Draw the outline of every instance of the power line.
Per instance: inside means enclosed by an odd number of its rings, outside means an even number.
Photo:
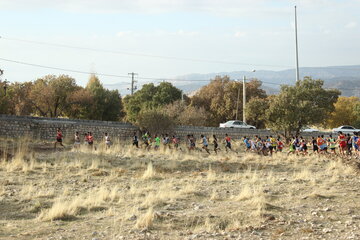
[[[4,58],[0,58],[0,60],[13,63],[24,65],[41,68],[56,70],[68,72],[83,74],[85,74],[90,75],[95,73],[93,72],[83,71],[71,69],[62,68],[49,66],[37,64],[30,63],[14,60]],[[143,77],[139,77],[139,79],[145,79],[159,81],[167,80],[168,81],[184,81],[188,82],[195,81],[210,81],[205,79],[197,80],[176,79],[166,78],[157,78]],[[120,75],[101,73],[96,73],[96,75],[108,77],[123,78],[130,78],[126,75]]]
[[[11,38],[0,36],[0,40],[2,39],[4,40],[22,42],[32,44],[45,45],[49,46],[66,48],[73,49],[90,51],[107,53],[114,54],[133,56],[141,57],[156,58],[171,60],[201,62],[217,64],[241,65],[246,66],[272,67],[279,68],[293,68],[293,66],[283,65],[261,64],[236,62],[206,59],[184,58],[180,57],[168,56],[157,55],[142,53],[138,53],[123,51],[110,50],[104,49],[84,47],[55,43],[38,41],[22,39],[15,38]],[[352,66],[331,66],[331,68],[343,69],[352,70],[359,70],[359,68],[355,68]],[[322,68],[328,68],[326,67],[319,67]]]
[[[75,73],[91,75],[91,74],[95,74],[99,76],[111,77],[120,78],[128,78],[130,77],[125,75],[121,75],[102,73],[97,73],[85,71],[55,67],[37,64],[30,63],[4,58],[0,58],[0,61],[2,61],[14,63],[28,66],[42,68],[56,70]],[[151,82],[158,81],[179,82],[209,82],[212,80],[210,79],[182,79],[166,78],[144,77],[138,77],[138,79],[151,80]],[[263,83],[266,84],[281,86],[282,85],[287,85],[289,84],[284,84],[271,82],[263,81],[259,80]],[[331,89],[335,89],[351,91],[355,90],[357,89],[337,88],[328,88]],[[119,84],[129,84],[125,82],[119,82],[121,83],[116,83]],[[133,74],[136,75],[136,73]]]
[[[75,46],[63,44],[54,43],[38,41],[19,39],[15,38],[11,38],[0,36],[0,40],[1,39],[12,41],[23,42],[32,44],[45,45],[49,46],[67,48],[72,49],[83,50],[106,53],[124,55],[141,57],[154,58],[165,59],[170,60],[187,61],[198,62],[202,62],[216,64],[221,64],[236,65],[265,67],[286,68],[291,68],[291,66],[280,65],[262,64],[246,63],[226,61],[204,59],[186,58],[170,56],[155,55],[142,53],[138,53],[123,51],[108,50],[104,49],[92,48]]]

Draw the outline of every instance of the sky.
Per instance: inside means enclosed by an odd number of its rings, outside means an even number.
[[[0,0],[0,69],[4,70],[3,79],[13,82],[20,82],[34,80],[48,74],[67,74],[75,78],[78,84],[85,85],[90,74],[73,73],[60,70],[42,68],[6,61],[7,60],[78,71],[101,73],[120,76],[100,76],[101,81],[106,84],[124,83],[124,88],[130,80],[127,76],[129,72],[135,72],[144,78],[169,78],[194,73],[206,73],[251,70],[279,70],[293,68],[295,64],[294,21],[294,5],[298,7],[299,60],[300,67],[360,65],[360,0],[171,0],[4,0]]]

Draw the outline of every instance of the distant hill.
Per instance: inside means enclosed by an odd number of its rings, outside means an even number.
[[[300,68],[300,77],[310,76],[313,78],[319,78],[325,81],[325,87],[330,88],[341,88],[342,94],[344,96],[356,96],[360,97],[360,65],[356,65],[352,66],[344,66],[322,67],[308,67]],[[227,75],[232,79],[242,79],[243,76],[247,76],[248,79],[255,78],[263,81],[263,89],[267,91],[268,94],[275,94],[279,92],[280,84],[295,84],[295,69],[289,69],[280,71],[258,70],[256,72],[244,71],[224,72],[204,74],[191,74],[175,77],[175,79],[184,80],[203,80],[212,79],[218,75],[222,76]],[[173,84],[189,95],[203,86],[208,84],[210,82],[202,81],[185,82],[183,81],[174,81]],[[104,86],[114,89],[124,89],[124,85],[113,84]],[[122,94],[128,94],[128,92],[121,91]]]

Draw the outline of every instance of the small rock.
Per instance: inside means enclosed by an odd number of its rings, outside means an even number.
[[[92,234],[92,236],[97,236],[98,234],[98,232],[94,231]]]
[[[127,219],[130,221],[134,221],[138,218],[137,217],[136,215],[133,215],[129,218]]]
[[[324,228],[322,231],[322,232],[327,233],[329,233],[333,231],[329,228]]]

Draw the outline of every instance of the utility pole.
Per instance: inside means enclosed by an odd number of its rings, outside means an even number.
[[[298,82],[300,80],[299,73],[299,66],[298,49],[298,42],[297,25],[297,8],[295,5],[295,36],[296,58],[296,81]]]
[[[247,77],[243,76],[243,122],[246,123],[246,116],[245,112],[246,108],[246,78]]]
[[[139,74],[132,72],[130,73],[127,74],[130,75],[131,75],[131,80],[132,78],[131,83],[131,95],[133,95],[134,91],[136,88],[137,87],[133,85],[137,82],[134,80],[134,76]]]
[[[240,85],[238,88],[237,102],[236,107],[236,115],[235,120],[238,120],[238,116],[239,106],[240,90]]]

